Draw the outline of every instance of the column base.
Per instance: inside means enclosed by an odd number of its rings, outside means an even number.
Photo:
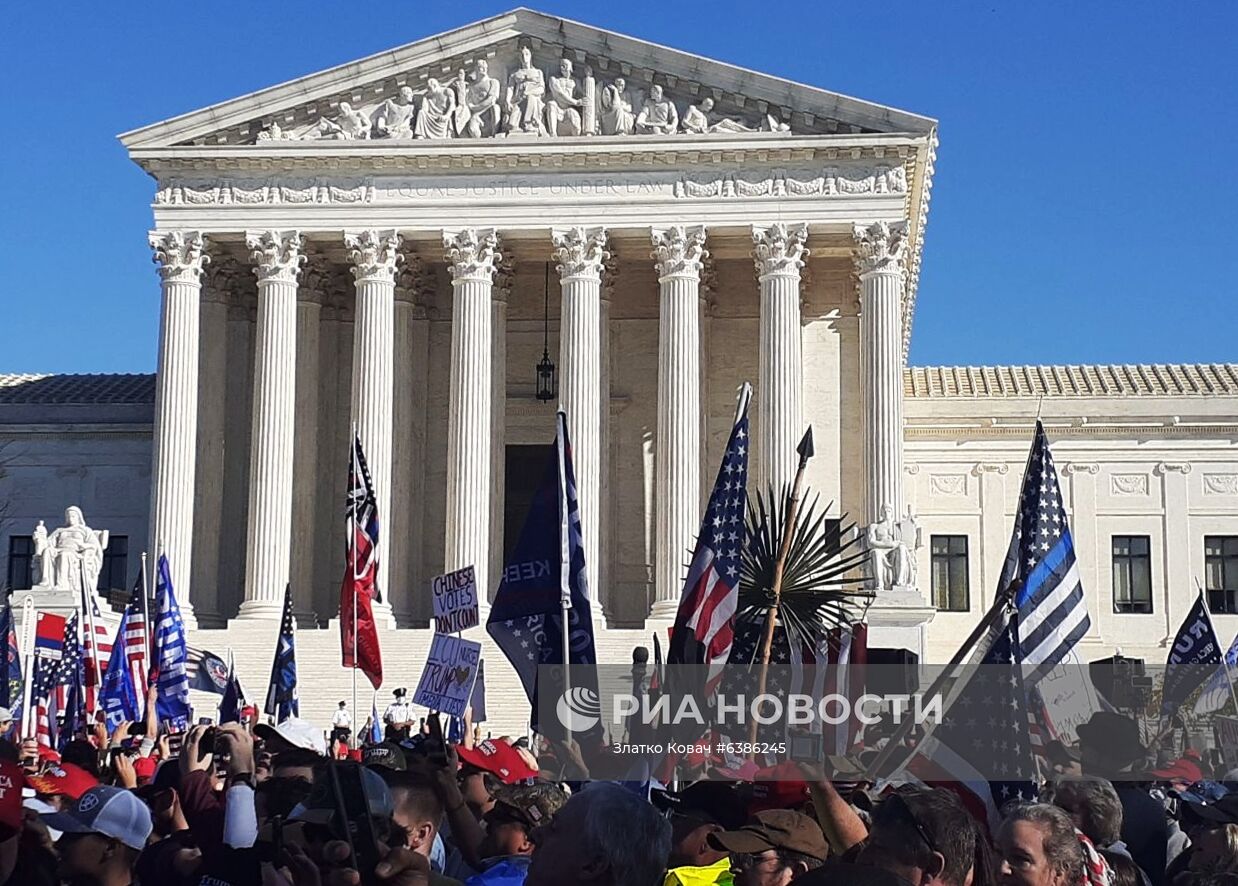
[[[283,614],[283,600],[250,600],[242,602],[237,615],[237,620],[272,620],[279,621]]]
[[[659,600],[654,602],[649,613],[649,619],[658,620],[668,620],[672,622],[677,614],[680,600]]]

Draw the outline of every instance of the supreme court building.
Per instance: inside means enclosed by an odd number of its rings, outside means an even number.
[[[941,661],[993,600],[1038,404],[1055,449],[1094,629],[1084,645],[1099,658],[1117,645],[1155,657],[1189,605],[1198,576],[1219,613],[1238,613],[1238,368],[1231,366],[907,367],[938,141],[936,120],[717,62],[522,8],[493,18],[121,135],[131,158],[152,176],[152,246],[162,290],[156,377],[5,377],[0,384],[0,432],[23,450],[6,471],[14,508],[2,533],[18,540],[72,503],[128,541],[130,578],[140,549],[167,551],[182,607],[202,629],[276,620],[289,581],[301,627],[325,624],[338,610],[349,439],[355,426],[367,453],[381,513],[382,584],[392,626],[426,626],[432,576],[473,563],[493,595],[554,431],[556,404],[569,416],[594,616],[609,629],[648,628],[670,619],[743,381],[753,383],[750,491],[787,483],[796,468],[795,446],[808,424],[816,436],[807,487],[863,532],[887,508],[899,526],[919,525],[918,540],[906,538],[912,573],[881,587],[869,617],[879,644],[907,646]],[[537,368],[545,352],[556,366],[556,396],[539,401]],[[1233,634],[1238,618],[1220,615],[1222,634]]]

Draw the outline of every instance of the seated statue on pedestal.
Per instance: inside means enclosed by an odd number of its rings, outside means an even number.
[[[866,546],[869,552],[871,571],[875,589],[879,591],[913,587],[916,579],[916,569],[914,551],[919,545],[919,529],[915,520],[909,512],[905,519],[896,523],[893,519],[893,511],[889,505],[883,505],[880,510],[879,519],[868,527],[866,535]]]
[[[65,512],[66,525],[49,533],[41,520],[33,533],[35,562],[37,574],[36,585],[61,590],[80,590],[83,583],[90,592],[96,592],[103,559],[103,553],[108,541],[108,530],[95,531],[88,526],[79,507],[71,505]]]

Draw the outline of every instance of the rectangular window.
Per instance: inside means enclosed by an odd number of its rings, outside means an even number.
[[[110,535],[107,547],[104,551],[98,582],[98,591],[105,599],[112,590],[124,590],[128,587],[127,558],[128,551],[127,536]]]
[[[1151,583],[1150,541],[1148,536],[1114,535],[1112,541],[1113,611],[1117,613],[1130,613],[1147,614],[1153,612]]]
[[[24,590],[30,588],[32,584],[32,567],[34,555],[33,540],[31,536],[15,536],[9,536],[6,585],[9,590]]]
[[[1238,614],[1238,536],[1205,536],[1205,588],[1207,592],[1209,607],[1213,613]]]
[[[931,577],[933,601],[938,610],[964,612],[969,610],[968,567],[968,548],[966,535],[931,535]]]

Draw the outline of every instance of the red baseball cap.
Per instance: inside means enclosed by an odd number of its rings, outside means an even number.
[[[26,777],[27,784],[38,794],[49,795],[63,795],[77,801],[88,789],[99,784],[98,779],[77,765],[69,763],[61,763],[46,769],[43,773]]]
[[[488,739],[476,744],[471,750],[462,745],[457,747],[458,758],[463,763],[496,775],[506,784],[513,784],[528,779],[535,778],[539,772],[530,766],[516,749],[508,742],[502,739]]]
[[[1190,784],[1202,780],[1203,776],[1199,762],[1188,757],[1183,757],[1171,763],[1163,769],[1152,770],[1150,774],[1160,780],[1185,782]]]
[[[18,763],[0,759],[0,839],[6,839],[13,834],[20,832],[23,820],[22,799],[22,790],[26,783],[26,778],[21,767]]]
[[[141,783],[145,783],[153,778],[158,767],[157,762],[153,756],[142,757],[140,755],[133,759],[133,767],[136,775]]]

